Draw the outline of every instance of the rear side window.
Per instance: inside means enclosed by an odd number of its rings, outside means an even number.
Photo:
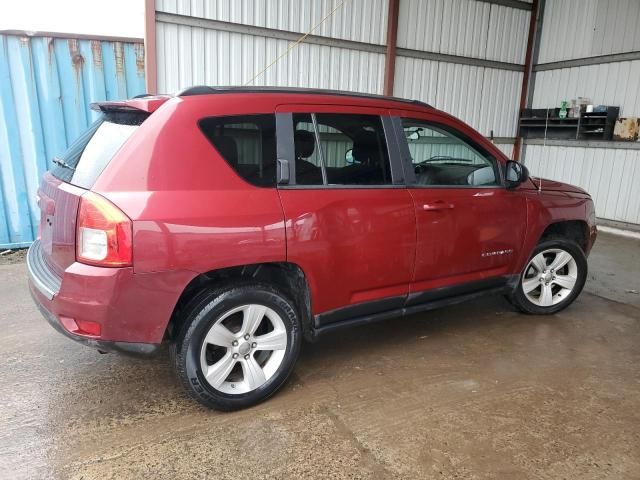
[[[63,154],[54,157],[51,172],[53,176],[65,182],[87,189],[92,187],[100,174],[119,150],[149,114],[145,112],[110,112],[104,114],[95,122],[79,137],[75,140]]]
[[[244,116],[212,117],[203,119],[199,122],[200,129],[220,154],[239,176],[251,184],[262,187],[274,187],[276,182],[276,152],[275,115],[248,115]]]
[[[383,126],[380,117],[374,115],[305,113],[293,115],[296,164],[296,185],[388,185],[392,184],[390,164]]]

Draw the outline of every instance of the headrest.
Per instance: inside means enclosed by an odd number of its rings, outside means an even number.
[[[377,136],[376,132],[368,131],[363,131],[354,139],[352,154],[354,159],[360,163],[364,164],[368,164],[375,155],[376,162],[377,164],[378,150],[379,146],[378,145]]]
[[[295,154],[296,158],[307,158],[311,156],[314,152],[315,148],[315,137],[313,133],[303,130],[296,130],[294,134]]]
[[[233,166],[237,166],[238,162],[238,151],[236,142],[233,137],[221,136],[215,137],[215,145],[219,152],[225,159],[229,163]]]

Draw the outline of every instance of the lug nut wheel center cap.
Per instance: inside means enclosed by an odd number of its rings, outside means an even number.
[[[248,342],[244,342],[238,346],[238,353],[242,355],[244,355],[248,354],[251,350],[251,344]]]

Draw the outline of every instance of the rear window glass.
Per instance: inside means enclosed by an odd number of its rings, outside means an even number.
[[[247,115],[245,116],[213,117],[202,119],[199,123],[200,129],[230,166],[245,180],[254,185],[262,187],[274,187],[276,182],[276,148],[275,115]]]
[[[91,188],[100,174],[119,150],[144,120],[148,117],[147,113],[130,112],[105,113],[97,120],[79,137],[75,140],[63,154],[54,157],[51,172],[58,179],[86,189]]]

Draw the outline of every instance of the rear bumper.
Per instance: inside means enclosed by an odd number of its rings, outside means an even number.
[[[104,268],[75,263],[67,267],[62,277],[58,279],[45,262],[39,240],[31,246],[27,256],[30,290],[35,302],[45,318],[54,328],[68,337],[86,345],[106,351],[117,351],[135,355],[149,355],[154,353],[161,343],[168,323],[181,292],[194,275],[190,272],[161,272],[135,275],[132,268]],[[76,327],[83,322],[92,322],[100,325],[99,335],[90,335]]]
[[[40,300],[33,284],[30,284],[30,290],[33,300],[43,316],[54,329],[66,337],[84,345],[106,352],[118,352],[134,356],[140,356],[144,357],[153,355],[159,349],[159,344],[108,341],[74,334],[64,328],[57,317],[43,305]]]

